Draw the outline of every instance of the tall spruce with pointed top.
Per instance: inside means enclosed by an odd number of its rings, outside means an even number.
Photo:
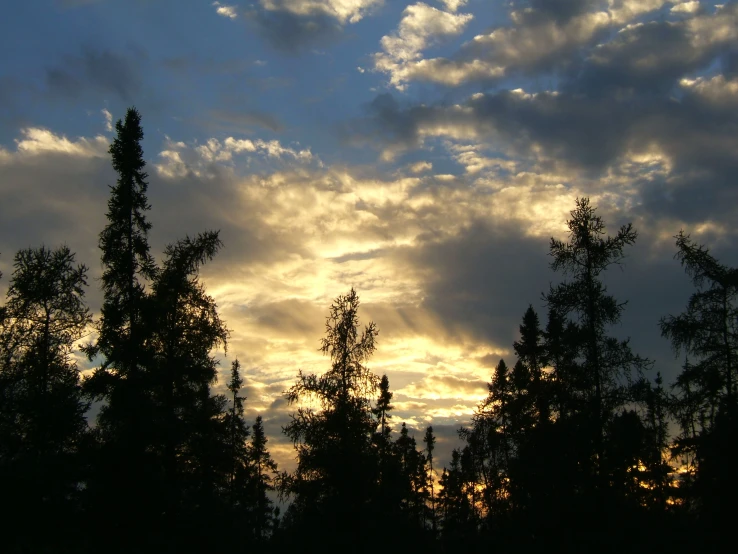
[[[158,270],[149,250],[148,235],[151,226],[145,215],[150,208],[147,198],[147,177],[141,144],[143,137],[140,114],[132,107],[127,112],[124,120],[116,123],[116,135],[109,149],[113,167],[118,175],[117,183],[110,188],[106,225],[99,237],[103,269],[102,286],[104,297],[97,329],[97,341],[86,346],[85,351],[91,361],[99,361],[100,365],[84,383],[85,392],[92,398],[103,402],[97,419],[96,434],[99,446],[93,457],[93,471],[86,491],[92,516],[99,519],[101,533],[122,538],[137,533],[143,535],[145,527],[151,531],[160,510],[156,503],[142,502],[143,498],[161,498],[167,495],[160,489],[162,482],[157,450],[150,446],[154,443],[156,412],[147,369],[150,365],[151,350],[142,319],[146,301],[145,283],[156,277]]]
[[[426,446],[426,454],[425,458],[428,466],[428,471],[429,473],[428,480],[430,487],[430,499],[429,514],[431,522],[431,527],[434,535],[437,529],[436,499],[435,496],[435,478],[436,476],[433,464],[433,453],[435,449],[436,440],[432,426],[428,426],[425,433],[423,440]]]
[[[274,527],[275,509],[267,493],[274,490],[274,477],[277,473],[278,468],[276,462],[272,459],[267,447],[268,440],[263,427],[263,417],[258,415],[252,427],[252,436],[248,451],[252,475],[253,507],[253,524],[254,536],[257,543],[261,543],[268,539]]]
[[[106,404],[100,413],[98,424],[103,434],[116,434],[124,441],[136,441],[133,437],[140,434],[132,428],[139,426],[140,420],[135,414],[142,414],[142,380],[146,360],[145,349],[146,339],[140,326],[145,294],[145,283],[157,275],[157,267],[149,251],[148,235],[151,225],[146,218],[146,213],[150,208],[147,198],[147,177],[141,144],[143,137],[140,113],[134,108],[129,108],[124,121],[116,122],[116,136],[109,149],[113,167],[118,175],[116,185],[112,187],[106,215],[108,222],[99,239],[103,269],[102,284],[104,299],[98,326],[98,337],[96,342],[85,347],[90,360],[101,359],[101,365],[85,383],[85,388],[93,398],[106,400]]]
[[[82,398],[78,368],[72,357],[75,342],[82,337],[91,318],[84,300],[87,267],[75,264],[75,255],[65,246],[52,250],[43,247],[21,250],[15,255],[14,270],[4,309],[8,318],[0,327],[0,484],[3,494],[0,503],[5,506],[3,523],[9,526],[2,536],[6,547],[17,539],[16,547],[33,551],[65,545],[76,526],[75,518],[79,517],[78,485],[83,479],[79,450],[88,429],[84,415],[89,405]],[[46,532],[38,535],[31,529],[41,521]]]

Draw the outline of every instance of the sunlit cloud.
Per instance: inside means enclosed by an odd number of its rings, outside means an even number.
[[[237,14],[235,6],[225,5],[217,1],[212,4],[216,9],[216,13],[221,16],[231,19],[237,18]]]

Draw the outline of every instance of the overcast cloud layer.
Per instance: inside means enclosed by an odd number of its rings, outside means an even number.
[[[395,394],[396,419],[418,430],[433,423],[446,458],[458,425],[468,420],[501,356],[512,362],[512,346],[523,311],[532,303],[545,320],[541,292],[558,278],[548,269],[548,238],[565,236],[565,222],[577,196],[589,196],[613,230],[631,220],[641,234],[624,267],[606,277],[612,293],[629,302],[622,326],[615,329],[671,380],[679,363],[657,331],[658,317],[683,310],[691,286],[674,258],[673,235],[683,228],[728,264],[738,264],[735,224],[738,211],[738,5],[732,2],[637,0],[430,0],[423,2],[368,0],[149,1],[141,0],[29,0],[4,7],[0,23],[0,248],[1,292],[6,291],[14,251],[28,246],[69,244],[96,277],[100,272],[97,235],[104,225],[108,188],[115,180],[107,153],[114,122],[134,103],[143,114],[154,252],[160,253],[169,241],[210,228],[220,229],[226,248],[203,274],[232,332],[228,353],[218,353],[224,373],[237,356],[246,372],[248,415],[264,414],[274,454],[287,467],[293,454],[279,432],[290,410],[280,393],[292,384],[298,369],[321,372],[328,364],[317,350],[331,300],[355,286],[362,300],[362,322],[375,321],[380,329],[378,350],[369,367],[388,376]],[[88,294],[94,309],[102,301],[95,280]]]

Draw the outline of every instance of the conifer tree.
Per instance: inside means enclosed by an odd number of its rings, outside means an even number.
[[[247,441],[250,433],[244,419],[244,404],[245,398],[239,394],[243,385],[243,380],[240,373],[240,364],[237,359],[232,362],[231,371],[231,377],[226,387],[231,395],[231,409],[226,413],[224,418],[227,446],[231,463],[230,472],[228,478],[228,485],[232,506],[236,507],[242,504],[247,504],[242,497],[244,489],[248,488],[247,483],[250,478],[249,471],[249,454],[247,446]]]
[[[677,354],[684,353],[689,357],[675,383],[676,395],[673,411],[682,428],[675,444],[675,453],[690,463],[681,488],[687,492],[688,505],[700,515],[699,523],[708,543],[732,541],[733,520],[719,507],[731,504],[738,489],[733,473],[733,460],[738,453],[734,439],[738,431],[738,397],[736,393],[738,369],[738,269],[723,265],[703,246],[697,244],[683,231],[676,236],[677,257],[698,290],[690,296],[685,313],[662,318],[660,323],[663,336],[670,339]]]
[[[273,482],[278,470],[277,464],[271,457],[266,445],[268,440],[264,431],[262,416],[258,415],[252,427],[253,432],[251,442],[249,446],[249,459],[252,472],[253,505],[254,515],[254,534],[257,542],[263,542],[268,539],[274,527],[275,509],[268,493],[275,490]]]
[[[624,257],[624,249],[635,242],[637,235],[631,224],[624,225],[614,237],[605,236],[605,224],[587,198],[576,200],[576,207],[567,223],[569,230],[569,241],[565,242],[552,238],[550,248],[551,266],[554,271],[559,271],[572,278],[554,287],[543,297],[553,311],[572,318],[580,329],[582,345],[581,378],[590,398],[587,417],[591,422],[591,434],[594,450],[595,474],[600,474],[604,458],[604,436],[608,421],[616,409],[631,399],[630,385],[641,377],[649,362],[632,354],[627,341],[620,341],[606,336],[606,326],[618,323],[625,305],[607,293],[607,289],[601,279],[602,274],[611,266],[620,264]]]
[[[165,509],[157,503],[168,495],[160,487],[162,483],[157,453],[151,446],[156,431],[151,422],[157,420],[147,369],[150,364],[149,338],[144,334],[142,317],[146,300],[145,284],[157,276],[157,269],[149,250],[148,235],[151,225],[145,217],[150,208],[147,198],[147,177],[141,144],[143,137],[140,114],[132,107],[127,112],[124,120],[116,123],[116,135],[109,149],[113,167],[118,175],[116,185],[112,187],[106,215],[108,222],[99,239],[103,269],[102,286],[104,297],[100,318],[97,324],[98,339],[84,348],[91,361],[99,361],[100,365],[83,384],[86,392],[92,399],[103,401],[97,420],[96,435],[99,446],[93,457],[93,471],[86,491],[92,516],[99,519],[94,528],[109,536],[125,537],[137,533],[159,532],[157,518]],[[157,499],[157,502],[141,502],[145,498]],[[120,548],[124,548],[122,542],[116,541]]]
[[[326,335],[321,342],[321,351],[331,357],[331,368],[321,376],[299,372],[297,383],[285,394],[290,404],[311,399],[320,408],[300,407],[291,417],[291,422],[282,430],[292,440],[297,452],[298,465],[296,471],[282,482],[282,491],[295,496],[288,517],[307,535],[317,530],[307,522],[320,522],[324,527],[322,536],[303,537],[303,540],[325,540],[325,532],[340,548],[364,548],[370,527],[366,512],[376,478],[377,464],[372,447],[372,438],[376,427],[372,415],[372,403],[380,379],[364,365],[374,351],[377,328],[372,321],[360,334],[358,317],[359,297],[353,289],[346,295],[339,296],[332,305],[326,323]]]
[[[437,527],[436,500],[435,497],[435,472],[433,464],[433,453],[435,449],[436,438],[433,433],[433,426],[428,426],[423,441],[426,446],[426,454],[425,458],[427,462],[429,474],[428,481],[430,485],[430,510],[431,526],[434,533],[435,534]]]
[[[76,527],[75,517],[79,517],[78,485],[84,478],[79,450],[88,428],[84,415],[90,405],[82,400],[79,371],[72,357],[75,342],[81,338],[92,320],[84,301],[87,267],[75,264],[75,256],[66,245],[54,250],[43,247],[21,250],[15,255],[13,275],[3,311],[5,316],[0,332],[0,478],[6,526],[5,544],[12,544],[11,536],[31,550],[41,549],[44,540],[54,540],[58,546],[69,542],[71,530]],[[45,534],[33,533],[31,525],[43,521]]]
[[[199,279],[200,268],[214,257],[222,246],[218,232],[208,231],[191,238],[186,237],[166,247],[164,262],[151,284],[151,291],[146,300],[142,328],[149,340],[150,361],[146,373],[146,383],[153,408],[153,417],[149,424],[153,460],[161,475],[159,487],[163,488],[165,512],[164,527],[174,534],[180,533],[184,524],[191,528],[194,520],[205,529],[210,526],[209,519],[224,509],[222,491],[227,489],[227,476],[231,474],[229,431],[224,425],[226,399],[221,396],[212,396],[210,386],[216,382],[218,361],[211,355],[214,350],[227,344],[228,331],[218,314],[215,301],[208,295]]]

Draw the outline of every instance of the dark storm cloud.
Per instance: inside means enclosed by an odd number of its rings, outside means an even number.
[[[303,54],[313,48],[324,45],[342,36],[342,29],[336,19],[326,14],[300,15],[284,11],[271,11],[256,7],[245,14],[247,19],[268,42],[274,49],[284,53],[295,55]]]
[[[108,50],[99,50],[91,46],[83,47],[80,55],[67,57],[63,66],[48,68],[46,72],[46,83],[51,96],[61,96],[75,99],[92,90],[116,95],[125,102],[132,101],[141,88],[143,81],[141,67],[147,58],[146,53],[135,48],[125,52],[116,52]]]

